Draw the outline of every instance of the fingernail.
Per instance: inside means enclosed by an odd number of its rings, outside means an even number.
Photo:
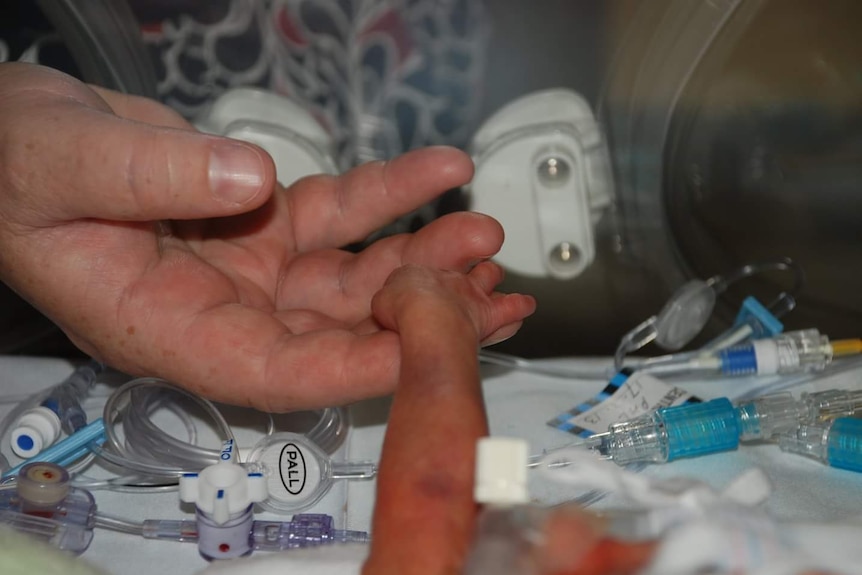
[[[219,143],[211,151],[209,163],[209,180],[212,193],[217,198],[228,203],[243,204],[250,201],[260,193],[265,177],[265,168],[263,159],[259,151],[249,146],[237,143]]]

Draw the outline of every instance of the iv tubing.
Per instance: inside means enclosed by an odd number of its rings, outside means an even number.
[[[220,449],[207,449],[176,439],[155,426],[148,418],[150,405],[141,405],[131,401],[131,392],[138,389],[159,388],[174,391],[187,397],[211,417],[222,439],[234,439],[233,433],[224,418],[211,402],[196,396],[158,378],[146,377],[133,380],[123,385],[105,402],[104,413],[106,442],[104,447],[96,450],[97,455],[112,463],[142,474],[155,477],[177,476],[189,471],[197,471],[219,461]],[[116,431],[117,419],[123,415],[123,425],[126,441],[122,443]],[[151,394],[142,399],[152,399]]]
[[[146,377],[128,382],[117,390],[106,402],[103,417],[106,423],[106,445],[96,450],[97,455],[114,464],[150,478],[178,477],[184,473],[198,471],[219,461],[221,448],[208,449],[195,444],[194,426],[185,418],[181,417],[189,433],[189,441],[183,441],[161,430],[150,418],[151,413],[160,406],[173,411],[179,409],[161,393],[165,390],[176,392],[188,398],[200,407],[213,421],[221,440],[234,439],[232,431],[217,408],[210,402],[158,378]],[[349,423],[345,411],[341,408],[328,408],[321,411],[318,423],[305,436],[328,453],[334,452],[345,439]],[[124,440],[120,439],[116,429],[121,416]],[[271,432],[273,425],[270,415],[266,431]]]

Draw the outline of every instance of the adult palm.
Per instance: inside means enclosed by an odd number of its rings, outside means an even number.
[[[443,147],[414,152],[387,163],[370,163],[339,177],[314,176],[283,189],[276,184],[272,159],[254,146],[198,133],[173,112],[157,103],[88,87],[62,74],[36,66],[3,64],[0,73],[0,277],[55,321],[82,350],[128,373],[159,375],[213,399],[277,411],[341,403],[391,391],[397,380],[400,350],[397,334],[379,328],[370,315],[370,301],[392,271],[406,262],[462,271],[498,251],[503,232],[494,220],[475,214],[454,214],[436,221],[414,234],[385,238],[357,255],[338,249],[472,177],[472,164],[463,153]],[[482,336],[492,341],[513,334],[518,325],[498,325]]]

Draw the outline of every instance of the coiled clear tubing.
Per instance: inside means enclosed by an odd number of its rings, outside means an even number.
[[[233,432],[223,416],[211,402],[184,390],[162,379],[144,376],[126,383],[107,399],[103,413],[106,440],[103,446],[94,449],[98,456],[109,463],[148,478],[176,478],[184,473],[195,472],[220,461],[221,448],[209,448],[197,445],[197,434],[193,423],[176,401],[177,394],[196,404],[211,421],[220,440],[235,440]],[[341,408],[327,408],[319,412],[320,417],[316,425],[305,435],[327,452],[333,452],[344,440],[348,425],[346,414]],[[179,439],[161,429],[152,419],[154,413],[162,408],[171,410],[185,423],[188,440]]]

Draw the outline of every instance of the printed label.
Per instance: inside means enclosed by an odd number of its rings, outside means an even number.
[[[583,437],[607,431],[610,425],[630,420],[644,414],[649,413],[659,408],[677,405],[688,402],[700,402],[692,394],[682,389],[668,384],[651,375],[635,372],[631,375],[622,372],[613,378],[607,388],[594,398],[575,407],[567,412],[548,422],[551,426]]]
[[[286,490],[293,495],[299,495],[303,490],[306,483],[307,471],[305,458],[300,447],[293,443],[287,443],[283,448],[280,455],[279,464],[279,471],[282,482]]]

